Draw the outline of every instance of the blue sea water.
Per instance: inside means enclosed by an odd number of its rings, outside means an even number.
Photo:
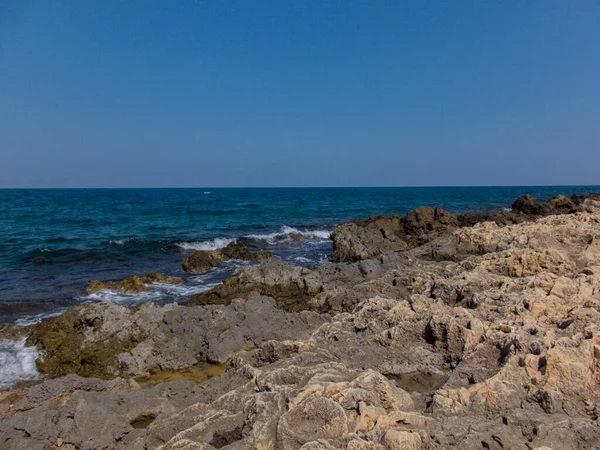
[[[515,198],[527,192],[542,201],[556,194],[586,193],[600,190],[598,186],[556,187],[348,188],[208,189],[138,189],[0,190],[0,322],[11,321],[26,323],[42,316],[59,312],[74,304],[104,300],[130,305],[149,300],[161,303],[186,300],[191,294],[211,288],[243,263],[234,261],[226,263],[205,275],[188,277],[180,271],[181,260],[195,249],[209,249],[223,246],[235,238],[255,249],[262,248],[289,262],[304,265],[325,264],[331,247],[329,233],[339,223],[356,218],[366,218],[371,215],[396,213],[401,215],[420,205],[440,206],[454,213],[473,211],[500,210],[508,207]],[[84,289],[90,279],[110,280],[155,271],[184,278],[184,284],[177,286],[157,285],[148,293],[127,296],[108,291],[86,296]],[[287,234],[292,231],[303,233],[309,239],[298,242],[290,240]]]

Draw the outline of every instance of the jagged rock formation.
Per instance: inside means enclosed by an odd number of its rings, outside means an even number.
[[[85,449],[378,449],[597,449],[600,437],[600,197],[571,200],[578,213],[530,216],[521,223],[510,225],[494,220],[467,227],[437,211],[411,217],[406,248],[391,239],[387,249],[380,240],[375,258],[344,264],[334,264],[310,270],[272,260],[240,270],[221,286],[192,300],[188,306],[144,306],[135,311],[108,304],[87,305],[30,328],[29,339],[47,353],[38,363],[50,376],[62,376],[31,387],[17,387],[0,400],[0,447],[10,449],[78,448]],[[179,369],[203,362],[228,363],[226,372],[201,384],[179,381],[141,387],[131,376],[147,375],[158,369]],[[366,244],[368,229],[397,230],[409,221],[391,217],[345,228],[355,230]],[[556,211],[567,211],[561,198],[554,202]],[[114,379],[81,378],[68,372]]]
[[[182,270],[187,273],[196,274],[203,273],[215,267],[218,261],[224,261],[232,259],[259,261],[270,258],[272,255],[262,249],[254,253],[243,243],[232,242],[224,248],[210,251],[202,250],[197,250],[191,255],[185,258],[182,263]]]
[[[91,293],[106,289],[119,291],[129,293],[143,292],[149,290],[147,284],[157,283],[178,284],[183,283],[180,278],[168,276],[156,272],[152,272],[142,276],[131,276],[119,281],[110,281],[104,282],[97,280],[91,280],[85,292]]]
[[[460,214],[455,216],[439,208],[419,207],[400,219],[397,215],[385,216],[374,216],[365,221],[357,220],[343,224],[335,229],[331,236],[333,243],[333,250],[329,260],[337,262],[350,262],[375,258],[387,251],[399,252],[413,248],[435,240],[442,235],[448,236],[448,232],[460,227],[468,227],[484,222],[493,222],[499,225],[510,225],[526,222],[542,216],[573,213],[577,211],[585,211],[584,201],[593,202],[600,198],[600,194],[594,193],[587,196],[574,196],[570,199],[562,195],[555,196],[541,205],[532,197],[527,194],[520,197],[512,204],[512,211]]]

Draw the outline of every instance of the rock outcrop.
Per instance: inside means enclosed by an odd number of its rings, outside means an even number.
[[[108,281],[104,282],[97,280],[91,280],[86,289],[86,293],[92,293],[107,289],[128,293],[143,292],[149,290],[148,284],[156,283],[177,284],[183,283],[180,278],[168,276],[156,272],[152,272],[145,275],[139,276],[131,276],[119,281]]]
[[[338,262],[345,261],[357,261],[374,258],[385,251],[403,251],[425,242],[440,232],[457,227],[459,219],[440,208],[421,207],[412,211],[402,218],[395,215],[387,216],[374,216],[365,221],[358,220],[340,225],[332,232],[333,247],[330,260]]]
[[[233,259],[255,261],[260,261],[270,258],[272,255],[261,249],[254,254],[244,243],[232,242],[223,248],[209,251],[205,250],[197,250],[191,255],[185,258],[182,263],[182,270],[187,273],[196,274],[203,273],[215,267],[218,261],[224,261]]]
[[[309,312],[287,313],[276,307],[274,299],[254,294],[243,301],[230,302],[227,306],[219,305],[184,307],[173,305],[162,307],[146,304],[135,310],[110,303],[99,303],[75,307],[58,317],[49,319],[31,327],[28,343],[37,346],[44,356],[37,361],[38,370],[53,377],[70,374],[108,378],[119,376],[146,376],[156,369],[182,369],[202,362],[225,363],[235,351],[272,339],[283,340],[300,336],[306,331],[328,320],[328,316]]]
[[[527,193],[512,203],[512,211],[482,212],[453,215],[439,208],[421,207],[410,212],[400,219],[397,215],[385,216],[374,216],[365,221],[357,220],[339,225],[332,233],[333,247],[330,260],[336,262],[351,262],[375,258],[386,252],[402,252],[438,240],[438,246],[447,247],[442,241],[452,240],[448,232],[460,227],[470,227],[482,222],[492,222],[503,226],[523,223],[544,216],[573,213],[587,210],[585,204],[592,205],[600,198],[600,194],[592,193],[586,196],[574,196],[570,199],[563,195],[556,196],[541,205]],[[455,259],[459,256],[454,251],[454,255],[434,256],[433,259]]]
[[[403,449],[596,449],[600,436],[600,199],[572,200],[577,211],[569,214],[564,199],[554,199],[554,210],[561,214],[528,216],[520,223],[510,224],[501,219],[461,227],[461,219],[426,210],[406,218],[377,218],[349,227],[362,238],[342,250],[360,260],[307,270],[272,259],[238,271],[220,287],[196,297],[188,306],[145,306],[132,310],[105,303],[79,307],[28,329],[30,343],[37,345],[44,356],[37,364],[49,377],[40,384],[16,388],[5,396],[11,403],[0,401],[0,447],[10,449],[78,448],[85,449],[367,449],[380,450]],[[225,372],[201,384],[184,380],[143,386],[135,380],[158,371],[196,367],[200,364],[226,364]],[[373,237],[382,228],[407,244],[404,248],[393,238],[378,241]],[[377,246],[377,256],[362,261],[360,255],[369,255],[368,242]]]

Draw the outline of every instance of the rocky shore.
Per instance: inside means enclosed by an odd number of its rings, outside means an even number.
[[[132,310],[106,301],[73,308],[62,315],[28,327],[0,326],[0,340],[22,340],[38,349],[37,367],[42,379],[21,383],[0,394],[0,449],[337,449],[408,450],[431,449],[600,449],[600,193],[587,196],[557,196],[542,205],[527,195],[516,200],[511,211],[454,215],[438,208],[421,207],[404,216],[377,217],[341,224],[332,234],[331,264],[306,269],[233,245],[218,252],[196,253],[183,262],[183,270],[199,274],[223,259],[242,258],[257,262],[238,271],[215,288],[193,296],[186,305],[155,306],[149,303]],[[149,282],[176,283],[180,280],[153,273],[108,284],[124,291],[144,289]],[[93,281],[87,289],[103,289],[103,283]]]

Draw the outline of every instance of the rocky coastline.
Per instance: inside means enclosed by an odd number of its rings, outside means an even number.
[[[212,289],[195,295],[184,305],[155,306],[150,302],[132,310],[106,301],[74,307],[62,315],[27,327],[0,326],[0,341],[20,339],[38,350],[37,367],[42,379],[20,383],[0,394],[0,449],[370,449],[375,450],[464,449],[600,449],[600,193],[583,196],[557,196],[542,204],[526,194],[515,201],[510,211],[453,215],[439,208],[420,207],[404,216],[378,216],[341,224],[332,234],[333,247],[328,266],[301,268],[233,243],[220,251],[196,252],[181,263],[183,272],[202,273],[224,259],[255,261]],[[88,291],[109,287],[127,292],[146,289],[149,282],[178,283],[179,279],[152,273],[113,282],[91,282]]]

